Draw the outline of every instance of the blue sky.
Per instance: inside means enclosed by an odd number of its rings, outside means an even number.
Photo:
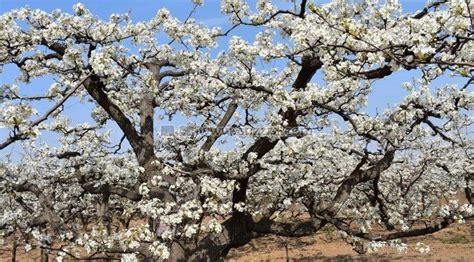
[[[83,0],[82,2],[93,13],[103,19],[108,19],[112,13],[125,13],[130,12],[133,22],[146,21],[153,17],[159,8],[166,8],[170,10],[172,15],[184,20],[194,7],[191,0],[157,0],[153,1],[147,0]],[[405,72],[396,73],[385,79],[376,81],[369,102],[368,112],[374,113],[375,111],[382,112],[388,104],[394,104],[400,101],[406,93],[401,86],[401,82],[410,81],[421,74],[418,72]],[[66,12],[72,12],[72,6],[78,1],[62,0],[0,0],[0,13],[25,6],[46,11],[60,9]],[[226,17],[220,13],[220,0],[204,0],[204,6],[198,7],[193,17],[199,21],[210,26],[219,26],[225,29],[229,27]],[[90,114],[93,105],[80,103],[73,99],[65,105],[67,111],[74,115],[74,122],[82,122],[91,121]],[[43,90],[49,87],[52,82],[53,78],[49,77],[36,78],[29,86],[20,85],[20,89],[27,90]],[[0,84],[13,83],[18,71],[12,66],[5,66],[0,76]],[[401,2],[404,8],[404,12],[413,12],[423,8],[427,1],[421,0],[405,0]],[[234,32],[248,40],[252,41],[255,31],[251,28],[245,27]],[[55,138],[50,135],[43,135],[40,140],[49,143],[54,143]],[[0,141],[4,140],[9,133],[5,130],[0,130]],[[39,103],[38,108],[46,111],[50,104],[46,103]],[[173,124],[182,125],[186,119],[176,119]],[[6,153],[16,149],[12,147],[0,152],[0,157]],[[443,84],[454,79],[442,78],[438,83]],[[119,139],[121,135],[116,131],[114,138]],[[315,3],[322,3],[327,1],[316,0]],[[275,2],[288,3],[282,0]]]

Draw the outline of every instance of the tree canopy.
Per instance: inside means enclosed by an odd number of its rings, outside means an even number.
[[[79,258],[121,258],[125,261],[168,259],[172,261],[213,261],[223,259],[231,249],[267,234],[297,237],[313,234],[325,226],[333,226],[360,252],[359,243],[368,243],[370,248],[385,245],[405,250],[404,238],[432,233],[473,216],[472,110],[474,101],[470,88],[474,78],[474,3],[469,0],[433,0],[418,12],[404,13],[398,1],[357,0],[351,1],[334,0],[326,4],[317,4],[304,0],[280,1],[257,1],[255,7],[243,0],[221,0],[221,11],[232,22],[229,28],[210,27],[190,17],[181,22],[165,9],[157,10],[156,16],[146,22],[132,22],[128,14],[113,14],[108,21],[101,20],[80,3],[74,5],[72,14],[60,11],[45,12],[26,7],[0,15],[0,65],[18,67],[16,82],[0,84],[0,125],[9,135],[0,138],[1,162],[0,171],[0,235],[6,242],[13,237],[17,243],[62,257]],[[385,85],[384,89],[400,88],[406,97],[374,114],[366,111],[376,81],[410,70],[419,72],[419,77],[400,86]],[[79,124],[63,106],[70,100],[82,102],[94,121]],[[164,136],[156,135],[160,123],[178,118],[186,119],[186,127]],[[233,33],[243,28],[256,32],[251,42]],[[35,87],[34,78],[52,78],[51,87]],[[7,152],[14,144],[21,157],[15,160]],[[460,203],[455,197],[461,191],[469,203]],[[291,209],[295,217],[283,220],[281,215]],[[57,135],[57,143],[37,139]],[[112,132],[123,135],[122,139],[113,139]],[[449,80],[439,85],[436,80],[443,77]],[[205,3],[193,0],[196,7]]]

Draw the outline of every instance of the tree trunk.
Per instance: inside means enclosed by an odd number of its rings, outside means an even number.
[[[223,228],[221,233],[217,234],[211,234],[207,236],[199,242],[197,248],[193,250],[191,255],[188,259],[188,261],[222,261],[227,255],[231,248],[239,247],[248,243],[251,239],[251,231],[248,223],[250,218],[241,213],[239,213],[226,220],[222,225]]]
[[[186,252],[178,242],[173,242],[171,248],[169,261],[172,262],[176,262],[187,261],[186,256]]]
[[[49,250],[42,248],[41,251],[41,256],[40,261],[43,262],[48,262],[49,258]]]
[[[14,262],[16,261],[17,245],[17,241],[15,235],[14,237],[12,247],[12,257],[11,261]]]

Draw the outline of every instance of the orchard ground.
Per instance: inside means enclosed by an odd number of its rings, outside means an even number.
[[[225,261],[233,262],[242,261],[246,262],[302,261],[404,261],[474,261],[474,220],[469,220],[461,224],[453,224],[447,228],[433,234],[404,239],[403,242],[409,246],[406,252],[399,252],[392,248],[381,248],[376,251],[370,251],[362,255],[354,251],[351,245],[344,240],[336,231],[333,226],[327,226],[313,235],[299,238],[283,237],[271,235],[255,239],[240,248],[231,249]],[[26,252],[23,245],[17,247],[17,261],[40,261],[40,250],[36,249]],[[0,262],[11,261],[11,241],[0,246]],[[281,219],[287,221],[307,218],[307,215],[292,217],[293,212],[301,208],[299,205],[292,205],[288,212],[281,213]],[[418,242],[424,243],[430,247],[430,252],[425,254],[420,253],[415,247]],[[464,193],[460,192],[456,196],[460,204],[468,203]],[[439,203],[446,204],[447,200],[442,198]],[[146,221],[135,221],[131,224],[144,223]],[[54,261],[55,255],[51,255],[50,260]],[[63,261],[72,261],[65,258]]]
[[[360,255],[353,251],[351,245],[346,243],[332,231],[322,231],[313,236],[298,238],[288,238],[269,236],[252,241],[243,247],[232,250],[227,258],[230,261],[287,261],[286,245],[288,252],[288,259],[291,261],[474,261],[474,232],[471,234],[471,227],[474,227],[474,220],[460,225],[455,225],[434,234],[416,238],[406,239],[409,247],[406,253],[400,253],[393,249],[384,248],[380,249],[376,252]],[[430,246],[431,252],[423,254],[414,249],[417,242],[421,242]]]
[[[455,224],[444,230],[427,236],[406,239],[409,247],[406,253],[400,253],[393,249],[382,248],[375,252],[360,255],[353,251],[351,245],[344,242],[332,229],[323,230],[312,236],[300,238],[291,238],[272,236],[271,235],[253,240],[248,244],[242,247],[231,250],[227,258],[228,261],[287,261],[287,257],[290,261],[412,261],[474,261],[474,221],[468,221],[463,224]],[[37,249],[26,253],[23,246],[18,247],[17,261],[40,261],[40,253]],[[11,246],[3,244],[0,250],[0,261],[11,261]],[[430,246],[431,250],[428,254],[422,254],[414,248],[417,242],[421,242]],[[50,260],[54,261],[53,255]],[[70,261],[66,259],[62,261]]]
[[[474,260],[474,220],[472,219],[460,224],[454,224],[433,234],[402,239],[408,246],[407,252],[399,252],[393,248],[381,248],[375,251],[369,251],[365,254],[359,254],[353,250],[352,245],[342,238],[332,225],[326,226],[315,234],[310,236],[293,238],[270,235],[254,239],[242,247],[231,249],[225,261],[234,262],[262,262],[285,261],[365,261],[369,262],[376,261],[464,261],[469,262]],[[40,262],[40,250],[36,249],[26,252],[24,246],[17,246],[17,261],[33,262]],[[293,216],[302,206],[293,204],[287,211],[280,214],[280,219],[285,222],[308,218],[308,214]],[[12,239],[0,245],[0,262],[11,261]],[[431,250],[427,253],[421,253],[415,248],[418,242],[428,245]],[[463,192],[459,192],[456,197],[460,204],[464,204],[468,202]],[[144,224],[145,220],[131,221],[131,225]],[[442,197],[439,204],[447,204],[448,199]],[[54,255],[50,255],[50,261],[55,261],[55,251]],[[62,261],[74,261],[66,258]]]

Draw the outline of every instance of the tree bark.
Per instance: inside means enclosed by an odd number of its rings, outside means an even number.
[[[48,250],[44,248],[42,248],[41,251],[41,256],[40,261],[43,262],[48,262],[49,260],[49,250]]]

